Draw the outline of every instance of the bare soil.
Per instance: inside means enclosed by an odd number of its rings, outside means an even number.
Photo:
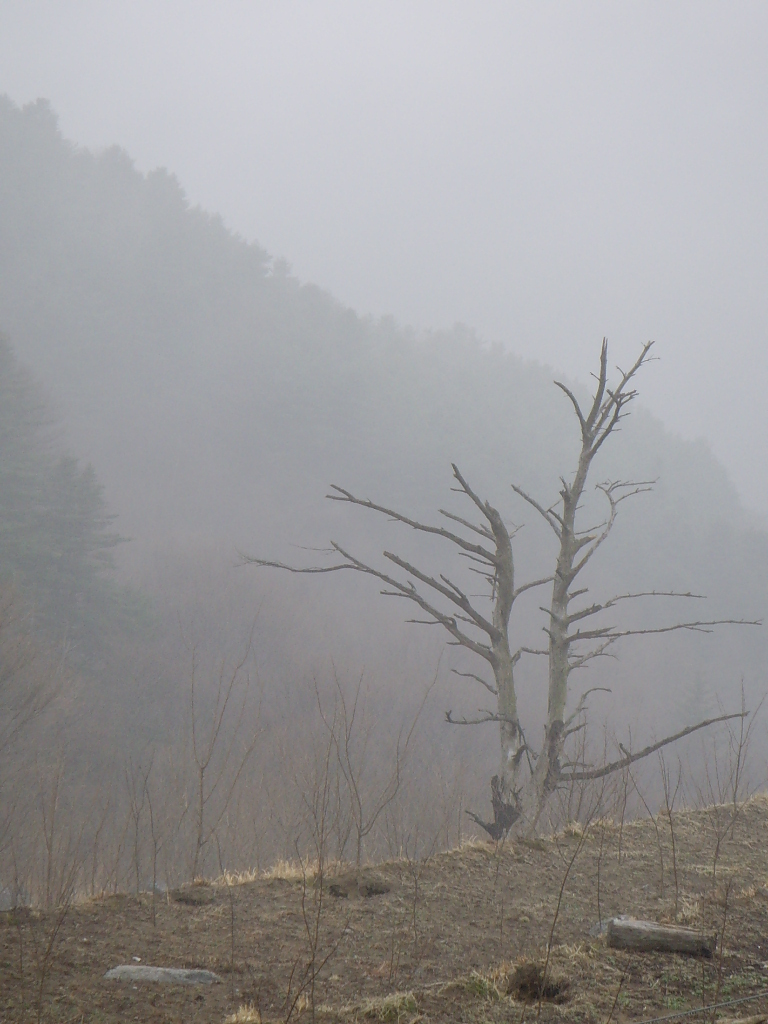
[[[0,1021],[41,1020],[59,1022],[221,1022],[239,1011],[240,1020],[311,1020],[311,940],[316,931],[314,1016],[321,1021],[532,1021],[595,1022],[645,1020],[682,1010],[700,1010],[706,1005],[766,991],[764,998],[708,1012],[706,1016],[732,1019],[768,1010],[768,799],[759,796],[742,807],[715,860],[716,837],[733,811],[730,807],[674,813],[676,891],[669,820],[594,824],[584,837],[577,828],[547,840],[498,844],[472,843],[423,863],[393,862],[366,869],[361,879],[347,869],[325,877],[321,886],[299,876],[198,884],[155,899],[154,925],[151,895],[113,895],[72,905],[65,916],[21,910],[0,915]],[[686,925],[726,936],[711,960],[668,954],[629,954],[608,949],[595,926],[618,914]],[[148,965],[208,969],[221,976],[221,984],[192,987],[112,982],[102,976],[113,966],[138,962]],[[539,1009],[536,994],[549,947],[544,996]],[[578,850],[564,886],[566,868]]]

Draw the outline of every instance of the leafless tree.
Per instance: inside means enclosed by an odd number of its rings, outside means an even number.
[[[713,741],[708,751],[702,743],[703,780],[693,783],[697,806],[704,811],[713,836],[714,847],[713,852],[712,883],[714,889],[717,883],[717,871],[723,844],[728,836],[733,837],[736,824],[742,813],[749,795],[748,778],[745,774],[754,726],[761,711],[765,698],[760,701],[756,709],[749,715],[745,709],[745,695],[742,685],[742,710],[737,727],[727,726],[726,751],[719,751],[717,743]]]
[[[135,883],[135,890],[137,897],[141,889],[142,876],[141,867],[141,850],[143,833],[142,824],[145,806],[148,796],[148,782],[154,763],[154,753],[151,753],[148,766],[136,765],[130,757],[125,769],[125,780],[129,806],[128,811],[131,821],[133,856],[133,871]]]
[[[666,765],[663,751],[659,751],[659,765],[663,791],[666,814],[669,823],[671,847],[673,879],[675,890],[675,901],[674,910],[675,920],[677,920],[679,909],[679,886],[677,862],[677,846],[673,814],[675,802],[681,786],[682,778],[682,764],[678,757],[678,766],[677,779],[673,786],[671,769]]]
[[[698,599],[701,595],[675,591],[648,591],[618,594],[600,602],[589,602],[587,586],[578,586],[579,576],[610,535],[622,502],[652,488],[652,481],[613,480],[595,484],[607,507],[603,520],[584,527],[582,502],[593,462],[626,414],[636,395],[634,379],[649,357],[652,342],[645,345],[633,365],[612,386],[609,381],[607,342],[603,341],[594,393],[587,409],[566,385],[556,382],[573,406],[580,432],[580,450],[575,470],[569,479],[561,479],[560,499],[548,508],[514,483],[513,491],[544,520],[556,537],[558,550],[552,573],[520,584],[516,581],[512,541],[516,529],[509,530],[497,509],[475,492],[457,466],[452,466],[457,491],[474,507],[473,520],[441,508],[444,525],[427,524],[333,484],[328,498],[370,510],[419,532],[449,542],[469,564],[469,569],[485,580],[488,589],[484,605],[446,574],[432,575],[392,551],[382,553],[393,569],[386,571],[361,560],[334,540],[331,549],[342,559],[328,566],[299,567],[268,559],[246,556],[247,563],[278,568],[295,573],[329,573],[350,570],[372,576],[383,584],[382,594],[412,601],[425,617],[408,621],[442,625],[454,643],[485,661],[493,674],[493,683],[475,672],[457,673],[484,687],[495,699],[495,708],[481,709],[476,717],[455,717],[447,711],[447,721],[459,725],[499,724],[501,764],[490,783],[494,821],[486,822],[468,812],[496,840],[513,828],[535,829],[552,794],[561,786],[603,778],[693,732],[734,716],[724,715],[698,722],[632,754],[621,747],[622,758],[598,766],[563,762],[566,740],[586,727],[584,715],[590,690],[582,695],[570,715],[567,711],[571,674],[599,658],[609,656],[621,639],[680,631],[709,632],[718,624],[747,624],[745,620],[688,620],[652,628],[621,628],[605,620],[605,615],[630,602],[655,598]],[[548,706],[542,745],[537,752],[528,744],[518,713],[514,670],[524,655],[548,659]],[[547,647],[510,646],[510,618],[516,601],[523,593],[552,585],[545,628]],[[571,604],[581,597],[580,608]]]
[[[43,712],[55,696],[69,650],[67,642],[55,654],[42,651],[36,639],[27,614],[13,588],[7,587],[0,591],[0,756],[5,752],[24,729]]]
[[[333,830],[334,798],[334,764],[337,739],[335,720],[330,728],[326,727],[323,747],[317,751],[310,778],[300,781],[300,795],[307,811],[307,820],[310,830],[310,854],[303,857],[298,837],[295,841],[295,849],[302,876],[301,910],[306,940],[304,955],[297,958],[291,969],[285,1003],[285,1024],[289,1024],[299,1010],[302,997],[307,1000],[310,1019],[315,1021],[315,1000],[318,977],[337,950],[345,935],[348,920],[333,939],[328,935],[325,922],[327,898],[326,878],[328,841]],[[308,870],[310,866],[314,868],[314,879],[310,882]]]
[[[207,716],[200,708],[197,696],[199,670],[197,649],[193,647],[190,686],[191,742],[194,767],[194,846],[190,876],[193,881],[202,867],[207,845],[216,832],[258,741],[258,726],[246,735],[246,717],[251,679],[249,668],[253,647],[254,622],[241,655],[233,665],[224,654],[219,660],[213,704]]]
[[[368,716],[361,697],[363,681],[362,674],[352,694],[347,696],[338,677],[334,670],[335,693],[334,712],[332,718],[324,711],[317,682],[315,688],[317,707],[325,728],[333,740],[338,768],[336,783],[343,782],[349,807],[349,832],[353,834],[355,849],[355,865],[359,875],[363,859],[363,845],[381,816],[392,804],[400,789],[412,739],[428,697],[438,678],[437,672],[426,690],[404,737],[402,728],[396,738],[390,771],[378,786],[375,779],[369,779],[370,759],[369,745],[374,725]]]
[[[62,756],[49,766],[36,763],[37,799],[39,814],[40,837],[44,858],[42,876],[39,881],[39,891],[42,904],[48,910],[67,902],[70,887],[73,891],[78,876],[74,865],[81,866],[80,848],[84,830],[84,822],[67,821],[64,811],[64,798],[66,765]]]

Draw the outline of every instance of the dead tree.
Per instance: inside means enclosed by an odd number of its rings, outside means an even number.
[[[570,714],[566,714],[571,674],[597,658],[607,656],[618,641],[629,636],[659,634],[682,630],[709,632],[716,624],[751,624],[743,620],[682,621],[658,628],[624,629],[602,624],[600,616],[627,601],[657,597],[697,599],[700,595],[670,591],[619,594],[604,601],[571,608],[571,601],[586,597],[589,588],[576,586],[578,576],[611,533],[620,503],[652,488],[652,481],[611,481],[595,485],[608,505],[603,521],[584,530],[577,521],[593,460],[626,414],[637,393],[631,384],[648,357],[651,342],[644,346],[637,360],[613,387],[609,386],[607,342],[603,340],[596,390],[586,412],[568,386],[555,382],[572,403],[580,427],[581,446],[576,469],[570,480],[561,479],[560,500],[547,508],[514,483],[513,490],[544,519],[559,541],[553,574],[517,585],[515,577],[512,542],[515,530],[509,531],[497,509],[476,494],[456,465],[452,466],[457,491],[474,506],[475,519],[471,520],[444,509],[438,511],[451,525],[430,525],[332,484],[328,498],[366,508],[421,533],[449,541],[487,583],[489,593],[484,609],[447,575],[432,576],[392,551],[383,551],[384,558],[401,573],[396,575],[362,561],[333,540],[331,549],[343,559],[329,566],[301,567],[246,555],[245,562],[307,575],[350,570],[373,576],[384,584],[383,594],[415,603],[427,618],[406,621],[443,626],[452,641],[487,662],[493,674],[493,685],[476,673],[456,673],[482,685],[495,699],[495,709],[482,709],[475,718],[457,718],[447,711],[447,722],[459,725],[498,723],[500,734],[500,769],[491,781],[493,823],[468,812],[493,838],[500,838],[513,827],[535,829],[550,796],[561,785],[604,777],[695,731],[737,715],[724,715],[695,724],[644,749],[598,767],[562,765],[562,755],[567,738],[584,727],[582,717],[590,690],[583,694]],[[535,752],[528,744],[516,710],[515,668],[523,655],[544,656],[549,660],[548,708],[541,750]],[[524,592],[552,584],[545,631],[548,641],[546,648],[510,647],[509,624],[515,602]]]

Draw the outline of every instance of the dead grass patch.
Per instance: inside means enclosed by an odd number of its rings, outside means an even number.
[[[404,992],[396,992],[386,996],[367,1000],[358,1006],[351,1008],[352,1012],[358,1011],[362,1017],[379,1021],[385,1024],[392,1024],[414,1016],[418,1013],[418,1003],[412,990]]]
[[[465,993],[470,996],[488,1001],[497,1001],[502,998],[502,992],[497,985],[498,975],[484,973],[473,970],[469,975],[451,982],[442,987],[441,994],[456,992]]]
[[[699,900],[684,897],[679,900],[679,906],[676,918],[677,923],[685,925],[693,925],[701,922],[701,906]]]
[[[225,1018],[224,1024],[262,1024],[262,1018],[258,1008],[251,1003],[240,1005],[236,1011]]]
[[[299,861],[292,860],[278,859],[275,863],[261,873],[260,877],[265,880],[300,881],[305,877],[309,880],[314,878],[317,872],[317,862],[309,862],[302,865]]]

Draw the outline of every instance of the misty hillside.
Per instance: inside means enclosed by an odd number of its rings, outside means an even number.
[[[118,147],[94,155],[61,138],[54,113],[42,100],[21,110],[2,98],[0,115],[0,329],[58,407],[72,453],[94,466],[119,533],[132,539],[119,550],[120,563],[136,584],[151,582],[161,616],[185,602],[196,559],[212,556],[231,567],[240,550],[308,562],[319,557],[290,545],[324,546],[332,536],[372,556],[395,543],[429,561],[435,555],[383,524],[323,501],[330,482],[424,517],[450,502],[450,462],[457,462],[476,490],[516,523],[527,523],[516,549],[521,571],[540,574],[551,554],[550,540],[509,489],[513,479],[548,504],[557,498],[559,474],[570,471],[579,437],[573,415],[550,370],[484,345],[466,328],[419,338],[387,319],[375,322],[341,306],[330,296],[293,278],[287,266],[227,230],[219,218],[189,206],[179,181],[163,169],[142,175]],[[655,490],[628,507],[592,576],[597,593],[656,587],[690,589],[710,597],[704,617],[763,617],[768,609],[768,536],[750,526],[725,472],[703,443],[682,442],[638,407],[602,455],[596,478],[658,480]],[[360,579],[286,580],[240,568],[236,582],[244,619],[262,605],[262,661],[272,670],[312,671],[331,655],[394,680],[432,666],[443,639],[402,626],[403,609],[388,606]],[[612,681],[620,706],[639,705],[653,722],[655,699],[664,691],[676,723],[735,695],[743,677],[749,693],[763,690],[766,642],[760,630],[723,631],[714,637],[677,637],[643,646],[589,678]],[[534,600],[520,622],[533,630],[542,625]],[[73,487],[94,486],[72,467]]]
[[[142,617],[136,594],[115,580],[113,552],[122,539],[114,528],[115,515],[107,511],[99,481],[92,466],[83,466],[63,449],[60,425],[44,395],[0,336],[0,588],[14,609],[13,620],[25,619],[42,644],[67,649],[69,658],[87,672],[94,661],[103,663],[111,642],[124,631],[140,630]]]

